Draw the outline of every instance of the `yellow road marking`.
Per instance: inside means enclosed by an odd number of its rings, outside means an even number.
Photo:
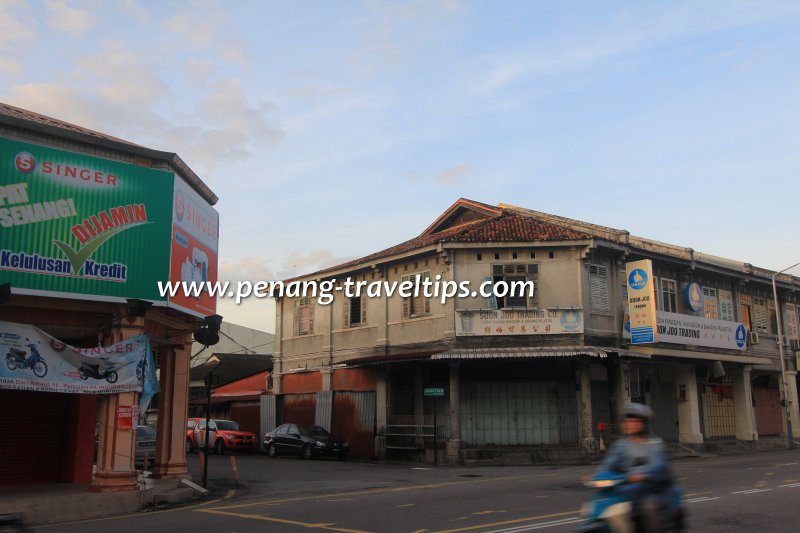
[[[790,480],[785,480],[782,482],[787,483],[791,483],[800,481],[799,479],[788,479]]]
[[[517,519],[477,525],[463,528],[438,531],[437,533],[455,533],[490,527],[528,522],[541,519],[552,518],[579,514],[580,511],[576,510],[576,511],[557,513],[545,515],[541,515]]]
[[[340,499],[330,499],[325,501],[332,502],[340,502],[349,501],[353,501],[353,499],[351,498],[344,498]]]
[[[504,510],[497,511],[493,510],[485,510],[487,511],[474,512],[471,514],[476,515],[484,515],[500,513],[505,513],[508,511]]]
[[[309,523],[272,517],[261,515],[252,515],[241,513],[236,513],[210,509],[203,509],[195,511],[226,516],[231,516],[239,518],[264,521],[284,524],[301,526],[307,528],[311,528],[320,529],[345,533],[369,533],[365,531],[333,527],[333,524],[323,523]]]
[[[765,474],[768,476],[772,476],[776,474],[773,472],[769,472]]]
[[[427,529],[421,529],[417,530],[412,532],[413,533],[424,533],[428,531]]]
[[[214,510],[219,510],[245,508],[261,506],[312,500],[323,500],[328,498],[337,497],[368,495],[385,493],[402,492],[447,487],[457,485],[503,481],[527,478],[529,476],[510,476],[506,477],[477,479],[439,483],[375,489],[368,489],[364,490],[339,493],[332,493],[264,501],[245,504],[238,504],[219,507],[215,507]]]

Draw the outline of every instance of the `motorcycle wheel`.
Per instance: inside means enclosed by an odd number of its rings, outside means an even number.
[[[48,371],[48,367],[44,361],[37,361],[33,367],[33,372],[37,377],[42,378],[46,375]]]
[[[6,361],[8,369],[13,371],[17,369],[19,365],[18,366],[18,362],[16,358],[12,356],[7,356]]]
[[[109,371],[106,376],[106,380],[110,383],[115,383],[118,379],[118,375],[116,371]]]

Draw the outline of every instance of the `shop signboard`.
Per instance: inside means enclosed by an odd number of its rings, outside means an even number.
[[[165,300],[158,292],[157,282],[166,280],[169,272],[172,202],[175,179],[172,173],[61,150],[0,138],[0,283],[10,282],[14,293],[59,296],[97,300],[117,301],[122,298],[134,298],[154,301]]]
[[[69,346],[31,325],[7,322],[0,322],[0,357],[4,358],[0,366],[0,388],[49,392],[91,394],[108,394],[124,392],[142,392],[142,401],[146,403],[159,390],[150,343],[146,335],[138,335],[112,345],[90,348],[80,348]]]
[[[627,281],[628,309],[631,339],[631,344],[655,343],[657,334],[656,327],[656,313],[652,267],[651,259],[631,262],[626,263]]]
[[[574,334],[583,333],[583,312],[579,309],[517,309],[495,310],[459,310],[456,314],[456,336],[492,336],[525,335]]]
[[[176,176],[174,180],[174,197],[173,204],[170,279],[173,283],[180,282],[193,283],[197,285],[207,283],[215,283],[218,278],[218,263],[217,259],[218,249],[219,219],[217,211],[184,181]],[[208,295],[207,291],[195,292],[196,296],[190,296],[180,291],[169,297],[170,304],[188,312],[204,316],[213,315],[216,311],[216,298]]]
[[[117,405],[117,429],[122,430],[132,430],[134,425],[134,407],[130,405]]]

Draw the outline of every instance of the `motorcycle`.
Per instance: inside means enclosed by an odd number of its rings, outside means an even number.
[[[9,370],[26,369],[31,369],[36,377],[42,378],[47,374],[48,368],[44,358],[39,352],[34,342],[27,345],[30,352],[30,356],[26,357],[27,351],[18,348],[10,347],[6,357],[6,364]]]
[[[82,363],[78,370],[81,374],[81,379],[86,380],[90,377],[99,380],[104,379],[110,383],[115,383],[118,379],[118,374],[113,366],[109,366],[102,372],[99,371],[99,364],[86,363]]]
[[[622,533],[633,533],[640,529],[635,512],[635,502],[638,496],[643,490],[642,483],[629,482],[627,474],[613,471],[600,471],[594,477],[584,482],[585,486],[596,490],[591,500],[582,505],[581,514],[585,521],[575,530],[580,533],[597,532]],[[681,504],[682,494],[678,487],[671,485],[663,488],[663,503],[661,521],[665,531],[684,532],[686,513]]]

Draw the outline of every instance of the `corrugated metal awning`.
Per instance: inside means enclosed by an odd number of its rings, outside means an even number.
[[[610,355],[633,358],[650,359],[650,355],[612,347],[576,346],[562,346],[560,347],[498,347],[476,348],[465,348],[453,349],[432,355],[430,360],[506,359],[544,357],[568,357],[587,356],[601,358],[606,358]]]

